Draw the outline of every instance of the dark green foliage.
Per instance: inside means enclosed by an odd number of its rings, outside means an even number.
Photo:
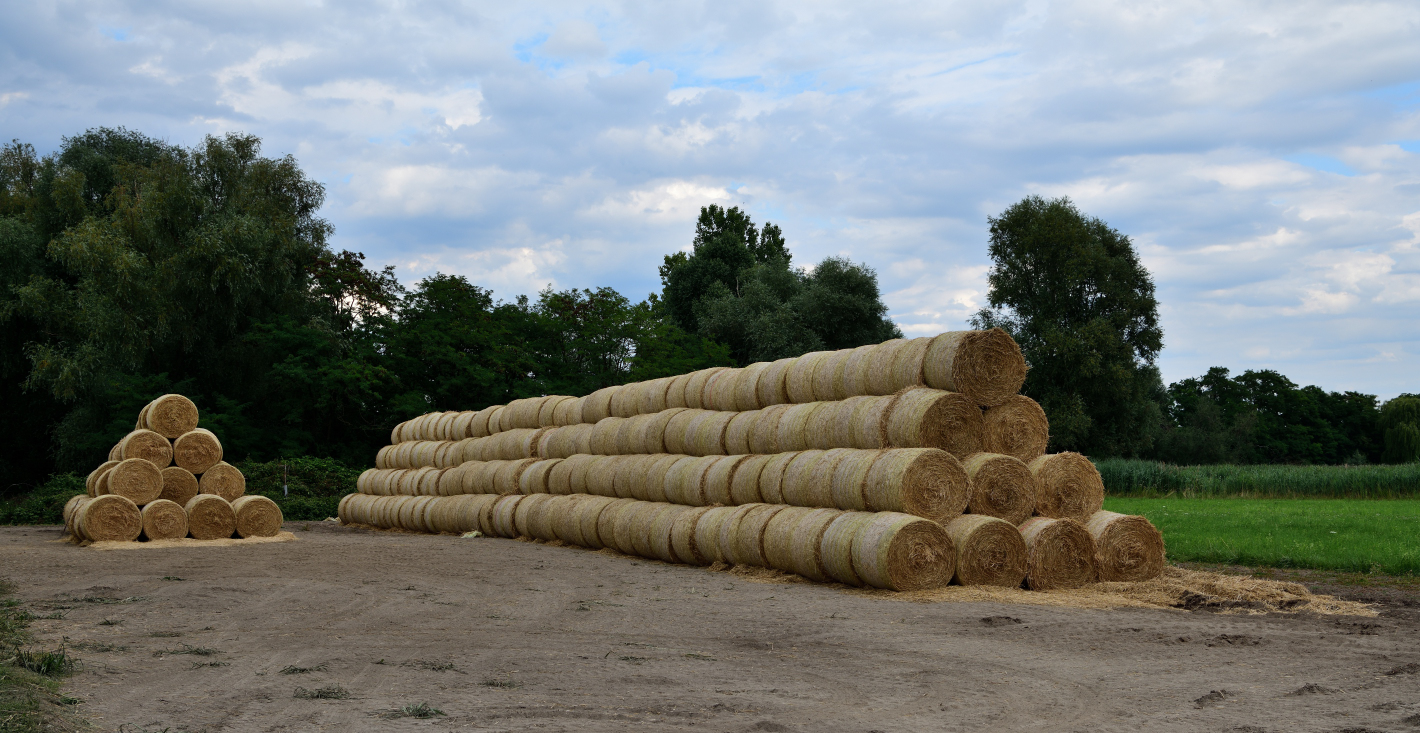
[[[63,523],[63,507],[73,496],[85,493],[85,477],[72,474],[56,474],[38,488],[23,497],[17,497],[0,503],[0,525],[50,525]]]
[[[1138,455],[1150,449],[1160,427],[1162,386],[1154,361],[1163,346],[1152,280],[1127,237],[1098,219],[1085,216],[1066,198],[1047,200],[1031,195],[990,221],[989,307],[972,318],[976,328],[1002,327],[1017,340],[1031,369],[1022,392],[1040,402],[1051,424],[1051,450],[1073,450],[1102,455]]]
[[[1201,465],[1183,466],[1133,459],[1095,460],[1109,496],[1213,498],[1226,497],[1289,498],[1420,499],[1420,464],[1344,466],[1266,465]]]
[[[1386,403],[1380,410],[1379,427],[1383,434],[1384,455],[1382,459],[1389,463],[1403,463],[1420,461],[1420,397],[1409,394],[1402,394]]]
[[[317,521],[336,516],[340,498],[355,491],[355,482],[362,471],[330,458],[298,457],[263,462],[247,461],[236,464],[246,477],[246,494],[258,494],[271,499],[278,504],[286,521]],[[289,488],[289,496],[283,487]]]

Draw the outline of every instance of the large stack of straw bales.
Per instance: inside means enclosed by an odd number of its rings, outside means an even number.
[[[123,541],[179,539],[187,537],[202,540],[276,535],[283,519],[278,505],[263,496],[245,496],[245,477],[238,469],[223,461],[222,445],[213,432],[197,427],[199,416],[196,406],[183,395],[167,394],[149,403],[141,411],[134,429],[109,451],[109,460],[96,468],[86,479],[86,493],[71,498],[63,510],[67,530],[78,541]]]
[[[1004,331],[946,333],[733,368],[719,368],[603,389],[583,397],[553,396],[523,399],[477,411],[431,413],[400,424],[340,508],[341,521],[424,532],[466,532],[554,541],[683,563],[764,566],[823,580],[903,590],[957,583],[1020,586],[1041,590],[1076,587],[1097,580],[1142,580],[1163,569],[1163,538],[1145,519],[1102,512],[1103,482],[1089,459],[1074,453],[1044,454],[1050,429],[1037,403],[1018,393],[1027,369],[1018,347]]]

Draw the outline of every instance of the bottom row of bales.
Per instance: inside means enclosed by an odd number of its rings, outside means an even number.
[[[129,541],[191,538],[201,540],[276,536],[284,520],[279,506],[269,498],[257,495],[240,497],[231,502],[215,494],[198,494],[187,501],[185,505],[166,499],[153,500],[140,507],[127,497],[115,494],[95,496],[78,495],[70,499],[64,507],[64,518],[67,532],[79,541]]]
[[[629,555],[695,565],[724,564],[763,567],[796,573],[810,579],[903,591],[942,587],[950,583],[1027,588],[1037,590],[1076,588],[1098,580],[1134,581],[1155,578],[1165,565],[1162,535],[1144,518],[1099,511],[1084,524],[1071,519],[1034,517],[1018,527],[1000,518],[967,514],[943,524],[912,515],[893,512],[866,512],[755,503],[732,506],[695,506],[583,494],[473,494],[454,496],[379,496],[352,493],[340,500],[340,522],[431,533],[481,532],[489,536],[554,541],[593,549],[610,548]]]

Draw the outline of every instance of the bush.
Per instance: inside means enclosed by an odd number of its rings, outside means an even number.
[[[75,495],[85,493],[85,476],[66,473],[52,475],[46,482],[29,494],[7,502],[0,503],[0,525],[43,525],[63,523],[63,508],[66,502]]]
[[[308,457],[295,457],[264,462],[246,461],[236,464],[247,479],[246,494],[258,494],[276,501],[287,521],[317,521],[336,516],[340,498],[355,491],[356,481],[363,469],[351,467],[335,459]]]

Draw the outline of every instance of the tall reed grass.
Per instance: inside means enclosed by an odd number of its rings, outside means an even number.
[[[1389,499],[1420,498],[1420,464],[1336,466],[1276,465],[1219,465],[1181,466],[1141,460],[1121,459],[1105,459],[1094,461],[1104,481],[1107,495],[1116,497],[1247,498],[1326,498]]]

